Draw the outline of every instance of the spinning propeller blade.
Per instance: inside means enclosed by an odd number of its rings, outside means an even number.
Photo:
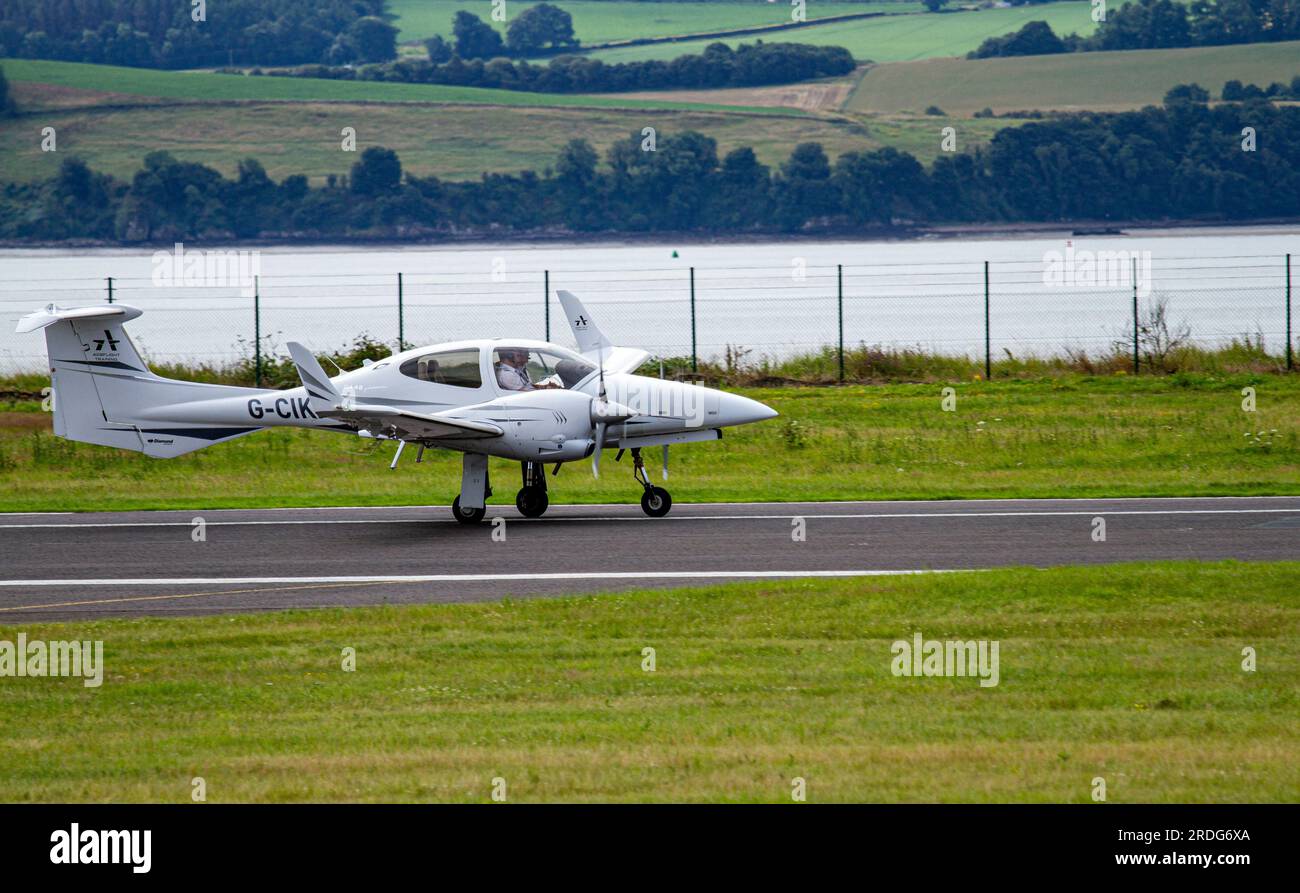
[[[607,413],[606,392],[603,364],[603,344],[598,351],[599,377],[598,401],[593,404],[593,414],[602,417]],[[603,449],[606,426],[605,421],[597,421],[595,425],[595,445],[593,455],[593,476],[598,479],[601,454]]]
[[[663,450],[662,463],[662,477],[666,482],[668,479],[669,447],[666,443],[661,450]],[[659,376],[662,381],[665,377],[664,372],[664,367],[663,358],[660,356],[659,365]]]
[[[603,448],[606,423],[602,422],[598,422],[595,427],[595,448],[593,454],[593,461],[592,465],[594,478],[599,478],[599,470],[601,455]]]

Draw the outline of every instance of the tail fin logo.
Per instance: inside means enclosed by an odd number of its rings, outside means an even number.
[[[105,345],[108,344],[108,353],[117,353],[120,340],[114,338],[109,330],[104,330],[104,338],[90,339],[93,344],[93,352],[90,344],[82,344],[83,350],[97,354],[101,354],[105,352]]]
[[[579,315],[574,322],[575,327],[580,329],[584,329],[588,326],[588,321],[584,315]]]
[[[94,339],[95,351],[103,351],[105,343],[107,343],[110,351],[117,351],[119,342],[118,340],[114,339],[109,330],[104,330],[105,339]]]

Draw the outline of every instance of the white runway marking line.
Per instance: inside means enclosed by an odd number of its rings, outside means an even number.
[[[823,577],[857,577],[974,572],[978,569],[903,569],[899,570],[860,569],[852,570],[704,571],[592,572],[550,573],[392,575],[272,577],[193,577],[159,578],[0,580],[0,587],[106,586],[144,585],[211,585],[397,583],[447,582],[496,582],[564,580],[691,579],[745,579]]]
[[[1032,498],[1018,497],[996,498],[979,498],[963,500],[834,500],[791,502],[701,502],[683,503],[684,507],[776,506],[786,508],[800,506],[859,506],[888,505],[933,506],[937,505],[1039,502],[1043,503],[1164,502],[1180,502],[1195,501],[1228,502],[1234,500],[1300,500],[1300,496],[1286,495],[1250,495],[1246,496],[1207,496]],[[212,512],[256,511],[260,512],[375,511],[448,508],[443,505],[428,504],[424,505],[324,506],[268,507],[254,509],[222,508],[208,510]],[[593,508],[628,508],[633,503],[576,503],[552,505],[552,509],[567,510]],[[0,512],[0,517],[37,517],[75,515],[83,512],[65,511],[46,512]],[[178,512],[199,511],[198,509],[149,509],[142,512]]]
[[[797,517],[815,520],[1040,517],[1074,516],[1079,517],[1113,516],[1253,514],[1300,514],[1300,507],[1290,508],[1106,510],[1058,510],[961,512],[873,513],[698,515],[685,514],[654,519],[633,515],[609,516],[576,516],[560,515],[547,518],[529,518],[502,515],[512,523],[527,522],[536,523],[610,521],[634,522],[788,520]],[[397,519],[319,519],[207,521],[205,526],[290,526],[416,524],[456,524],[455,518],[401,518]],[[0,524],[0,529],[130,528],[149,527],[193,527],[193,521],[144,521],[140,522],[104,522]]]

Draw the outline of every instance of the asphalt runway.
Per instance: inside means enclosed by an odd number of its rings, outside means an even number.
[[[524,519],[511,507],[490,505],[488,520],[475,528],[456,524],[446,506],[0,515],[0,625],[28,621],[142,615],[207,614],[325,606],[470,601],[800,576],[845,576],[1022,565],[1091,564],[1160,559],[1300,560],[1300,497],[706,504],[676,504],[667,518],[648,519],[637,505],[553,506],[542,519]],[[195,517],[203,517],[205,541],[194,540]],[[1105,541],[1094,541],[1097,517],[1105,519]],[[801,542],[791,536],[801,522],[807,537]]]

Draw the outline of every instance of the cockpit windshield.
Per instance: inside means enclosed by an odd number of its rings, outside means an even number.
[[[529,348],[504,345],[493,349],[493,368],[498,384],[503,390],[514,391],[558,388],[571,389],[596,370],[597,366],[576,353],[558,348]]]

